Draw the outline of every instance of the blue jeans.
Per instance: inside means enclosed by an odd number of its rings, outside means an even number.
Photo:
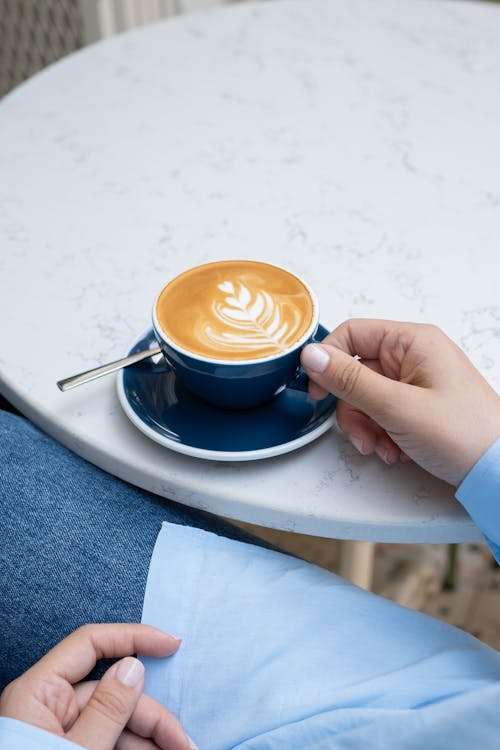
[[[0,689],[25,670],[72,630],[87,622],[139,622],[150,558],[162,521],[202,528],[224,536],[265,546],[270,546],[214,516],[150,494],[113,477],[75,455],[20,417],[0,410]],[[108,665],[102,662],[91,676],[98,677]]]

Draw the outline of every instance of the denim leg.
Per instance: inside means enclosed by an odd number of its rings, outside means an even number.
[[[254,537],[208,513],[190,508],[143,491],[112,476],[80,458],[47,436],[23,418],[0,410],[0,689],[25,670],[57,642],[77,627],[87,622],[140,621],[146,580],[151,555],[162,521],[198,527],[235,539],[262,544]]]

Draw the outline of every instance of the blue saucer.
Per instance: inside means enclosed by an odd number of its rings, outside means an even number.
[[[230,411],[214,407],[195,396],[181,384],[160,354],[121,371],[118,378],[118,395],[124,411],[137,428],[153,440],[175,451],[195,457],[213,460],[238,461],[262,459],[289,452],[307,444],[328,430],[334,422],[335,396],[329,396],[322,401],[312,401],[307,393],[285,388],[270,402],[250,410]],[[152,328],[135,343],[129,353],[156,347],[157,343]],[[327,329],[320,325],[316,338],[321,339],[327,335]]]

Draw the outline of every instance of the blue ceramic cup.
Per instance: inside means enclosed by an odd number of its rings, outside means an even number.
[[[168,365],[173,369],[180,381],[196,395],[215,406],[227,409],[248,409],[259,405],[270,400],[286,387],[302,390],[307,390],[308,385],[307,378],[300,366],[300,355],[304,346],[313,340],[319,324],[319,308],[315,294],[303,280],[284,269],[277,269],[290,275],[306,289],[310,299],[309,321],[305,321],[301,335],[284,351],[260,358],[245,359],[236,357],[229,359],[195,352],[178,343],[159,321],[158,310],[158,300],[169,294],[170,285],[182,276],[176,277],[160,291],[154,303],[152,316],[154,332]],[[216,264],[205,264],[219,266],[227,262],[222,261]],[[194,301],[197,294],[193,294]]]

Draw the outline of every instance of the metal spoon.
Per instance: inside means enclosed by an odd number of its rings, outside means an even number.
[[[65,391],[113,372],[161,353],[161,347],[140,351],[132,355],[89,370],[58,381],[57,386],[61,391]]]

